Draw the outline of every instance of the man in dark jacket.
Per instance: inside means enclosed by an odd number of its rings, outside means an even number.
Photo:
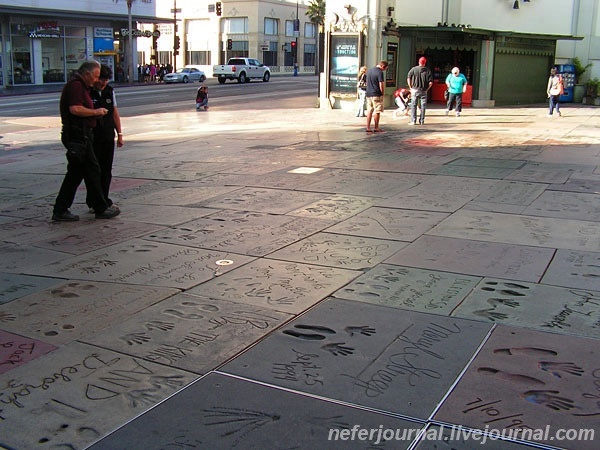
[[[93,103],[95,109],[104,108],[108,111],[106,115],[97,120],[97,124],[94,130],[94,152],[101,169],[100,182],[105,199],[108,205],[117,208],[109,197],[109,193],[112,176],[112,168],[114,159],[115,145],[115,130],[117,135],[117,147],[123,147],[123,137],[121,125],[121,119],[117,107],[116,97],[113,88],[108,84],[112,78],[112,70],[109,66],[102,64],[98,80],[93,85],[90,92]],[[94,208],[89,196],[85,199],[91,213]]]
[[[56,199],[52,217],[52,221],[78,221],[79,217],[69,211],[82,180],[84,180],[92,206],[98,219],[109,219],[118,215],[120,211],[108,205],[102,192],[100,181],[100,167],[93,151],[93,130],[97,122],[97,118],[105,116],[109,111],[105,108],[94,108],[89,90],[100,74],[100,63],[94,60],[83,62],[73,78],[64,85],[60,101],[60,109],[62,124],[61,141],[67,149],[67,171]]]
[[[433,77],[431,71],[426,66],[426,58],[422,56],[419,60],[418,65],[410,69],[407,76],[407,83],[411,91],[411,102],[410,106],[411,120],[408,125],[415,125],[417,121],[417,104],[420,108],[419,124],[422,125],[424,124],[428,90],[433,86]]]

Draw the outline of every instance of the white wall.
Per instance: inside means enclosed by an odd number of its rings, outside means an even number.
[[[418,3],[408,4],[403,0],[396,0],[394,17],[397,23],[403,25],[436,26],[438,22],[444,22],[443,11],[448,10],[448,24],[454,23],[469,24],[474,28],[479,28],[527,33],[562,34],[567,35],[571,34],[571,19],[574,0],[533,0],[527,3],[520,0],[520,10],[513,9],[514,0],[419,0]]]

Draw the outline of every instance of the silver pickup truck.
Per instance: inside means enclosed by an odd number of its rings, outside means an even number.
[[[236,80],[240,83],[246,83],[253,79],[262,79],[264,82],[268,82],[270,78],[270,69],[266,66],[255,59],[249,58],[239,58],[230,58],[226,65],[217,65],[213,66],[213,77],[217,78],[220,84],[224,84],[228,80]]]

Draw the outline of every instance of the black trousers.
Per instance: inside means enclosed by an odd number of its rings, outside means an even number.
[[[446,110],[447,109],[448,111],[452,110],[452,108],[453,104],[454,104],[456,112],[460,113],[462,110],[462,93],[458,94],[449,93]]]
[[[112,168],[114,159],[115,145],[114,136],[103,136],[95,135],[93,147],[94,153],[100,167],[100,183],[103,195],[108,205],[110,206],[114,203],[109,197],[109,193],[112,177]],[[86,202],[88,206],[93,208],[93,203],[88,191]]]
[[[90,131],[85,134],[87,144],[85,156],[81,161],[67,156],[67,172],[64,178],[53,208],[53,212],[59,214],[66,212],[73,204],[77,190],[82,181],[86,183],[87,197],[96,212],[101,214],[109,206],[102,191],[101,182],[100,178],[101,174],[100,166],[93,151],[93,133]]]

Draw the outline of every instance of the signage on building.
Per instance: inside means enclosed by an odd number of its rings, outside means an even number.
[[[61,33],[57,22],[53,21],[46,22],[41,22],[34,25],[29,31],[29,38],[59,38]]]
[[[112,28],[104,27],[95,27],[94,30],[94,37],[97,38],[108,38],[113,39],[114,35],[113,29]]]
[[[144,31],[137,29],[133,29],[132,32],[133,37],[145,37],[149,38],[156,37],[156,38],[160,37],[160,32],[159,30],[151,31],[148,30]],[[121,36],[125,37],[129,35],[129,31],[127,28],[123,28],[120,30]]]

